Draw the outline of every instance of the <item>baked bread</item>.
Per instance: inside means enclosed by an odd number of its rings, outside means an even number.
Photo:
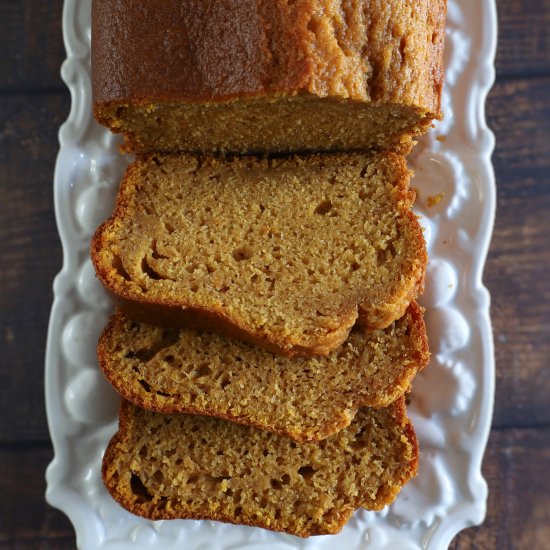
[[[418,370],[426,366],[429,356],[421,307],[413,303],[402,318],[383,330],[367,331],[354,330],[342,347],[325,357],[291,359],[274,355],[267,351],[209,333],[198,333],[189,330],[164,328],[130,321],[120,313],[114,315],[100,338],[98,349],[99,364],[107,379],[123,397],[140,407],[164,413],[191,413],[218,417],[288,436],[298,442],[319,441],[348,426],[360,407],[386,407],[405,393]]]
[[[384,328],[400,317],[422,288],[426,264],[426,252],[421,227],[409,207],[415,196],[408,188],[409,176],[403,157],[387,153],[371,157],[361,154],[314,155],[260,160],[251,156],[228,159],[180,154],[148,156],[131,164],[119,191],[114,215],[97,230],[91,245],[91,257],[99,278],[129,318],[153,324],[180,326],[209,331],[244,340],[282,354],[326,354],[343,343],[357,319],[368,328]]]
[[[429,129],[433,120],[440,117],[440,96],[443,77],[442,53],[447,0],[360,0],[353,2],[322,0],[207,0],[94,0],[92,14],[92,73],[94,112],[97,120],[115,132],[124,133],[128,152],[179,151],[282,152],[367,149],[374,148],[405,153],[412,147],[413,139]]]
[[[261,527],[302,536],[337,533],[358,507],[377,511],[393,501],[400,489],[417,471],[418,449],[413,428],[406,416],[403,397],[386,409],[361,409],[348,428],[318,444],[308,443],[299,445],[287,438],[218,419],[189,415],[164,415],[141,409],[126,402],[121,407],[119,430],[110,442],[103,459],[103,481],[114,499],[131,512],[154,520],[179,518],[210,519]]]

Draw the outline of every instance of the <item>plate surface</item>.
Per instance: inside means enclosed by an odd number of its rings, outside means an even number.
[[[50,320],[46,358],[46,397],[48,421],[56,455],[47,470],[47,501],[67,514],[75,527],[79,549],[122,550],[140,548],[203,550],[282,550],[305,549],[338,550],[445,549],[457,532],[467,526],[481,523],[485,514],[487,487],[480,470],[492,415],[494,387],[494,365],[488,291],[482,285],[481,276],[491,234],[495,207],[495,187],[490,158],[495,140],[485,124],[484,101],[494,78],[493,65],[496,41],[496,12],[494,0],[449,0],[446,54],[446,85],[443,98],[444,120],[417,146],[410,163],[416,174],[412,184],[419,192],[416,209],[422,219],[430,256],[425,294],[422,298],[433,357],[430,365],[415,380],[409,413],[416,427],[422,453],[419,476],[405,487],[394,504],[380,513],[358,511],[340,535],[302,539],[253,528],[232,526],[210,521],[148,521],[125,512],[110,497],[101,482],[100,469],[102,455],[111,435],[116,431],[118,398],[98,370],[95,354],[96,342],[112,308],[95,277],[88,255],[89,240],[97,225],[111,214],[116,190],[127,163],[116,151],[119,140],[94,122],[91,114],[90,51],[90,0],[66,0],[62,17],[67,57],[61,73],[72,94],[71,114],[59,133],[60,146],[54,185],[57,222],[64,250],[64,265],[54,282],[54,302]]]

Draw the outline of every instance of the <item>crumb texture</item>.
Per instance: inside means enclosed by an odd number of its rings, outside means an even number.
[[[153,519],[189,518],[222,520],[233,523],[258,526],[303,536],[337,533],[358,507],[376,511],[391,502],[404,484],[416,474],[418,451],[413,429],[404,413],[404,399],[399,399],[391,408],[375,410],[362,409],[349,427],[319,444],[308,443],[300,445],[287,438],[216,419],[186,415],[164,415],[142,410],[126,402],[122,405],[119,431],[111,441],[104,457],[103,478],[106,486],[116,500],[133,513]]]
[[[185,326],[191,313],[193,326],[210,317],[211,330],[238,337],[281,353],[326,354],[344,342],[357,317],[368,328],[384,328],[400,317],[422,287],[427,257],[421,229],[409,206],[415,195],[408,190],[409,175],[402,157],[386,153],[372,157],[359,154],[309,156],[262,160],[246,156],[228,160],[180,155],[150,156],[131,165],[119,192],[115,214],[97,230],[92,243],[92,259],[101,281],[118,299],[130,318]]]
[[[288,436],[299,442],[321,440],[347,426],[361,407],[386,407],[405,393],[418,370],[425,366],[429,357],[422,311],[416,304],[411,304],[403,318],[383,330],[369,331],[354,330],[341,348],[325,357],[301,358],[292,359],[274,355],[267,351],[212,334],[162,327],[130,321],[120,312],[112,318],[99,343],[98,352],[100,365],[108,380],[122,396],[139,406],[165,413],[183,412],[215,416]]]

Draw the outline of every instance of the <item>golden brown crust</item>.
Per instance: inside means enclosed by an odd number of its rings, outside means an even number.
[[[434,47],[429,58],[429,73],[431,77],[434,102],[433,108],[435,112],[441,113],[441,95],[444,78],[444,63],[443,58],[444,52],[445,30],[447,11],[447,0],[439,0],[432,3],[432,8],[429,14],[429,26],[433,29],[432,38],[432,42]]]
[[[165,332],[149,325],[140,326],[130,322],[120,313],[113,316],[99,339],[98,348],[99,365],[106,378],[122,397],[140,407],[162,413],[186,413],[213,416],[279,434],[301,442],[315,442],[330,436],[349,425],[360,407],[386,408],[407,390],[417,372],[425,367],[430,358],[422,310],[416,303],[411,303],[405,317],[387,330],[365,333],[355,332],[349,342],[331,356],[313,361],[277,359],[266,353],[210,335],[168,330],[168,338],[159,336]],[[203,365],[209,365],[208,378],[201,377],[198,386],[191,381]],[[226,380],[223,389],[219,389],[219,377]],[[246,375],[250,372],[259,373],[254,379]],[[202,393],[200,398],[190,396],[196,392]],[[170,362],[170,370],[166,370],[165,360]],[[279,390],[292,386],[292,392]],[[305,377],[292,378],[306,372]],[[195,346],[205,351],[195,352]]]
[[[421,0],[413,3],[394,0],[364,0],[353,7],[335,2],[319,0],[298,0],[292,3],[281,0],[172,1],[156,0],[140,3],[130,0],[94,0],[92,8],[92,58],[94,102],[98,104],[139,102],[174,99],[195,101],[226,100],[231,98],[286,93],[308,92],[317,95],[386,102],[406,103],[421,107],[438,117],[442,72],[442,48],[447,0]]]
[[[258,509],[257,500],[240,500],[243,513],[233,513],[230,507],[218,506],[219,492],[213,487],[208,501],[213,506],[197,506],[191,501],[185,501],[191,494],[183,487],[174,491],[164,486],[165,496],[153,489],[145,471],[151,471],[145,457],[151,451],[141,448],[142,432],[146,434],[156,421],[152,413],[144,414],[126,402],[122,402],[119,420],[119,430],[112,438],[103,457],[102,474],[104,484],[117,502],[133,513],[151,519],[209,519],[244,525],[256,526],[306,537],[318,534],[333,534],[338,533],[356,508],[363,507],[372,510],[379,510],[394,500],[402,485],[417,474],[418,447],[412,426],[406,415],[404,401],[402,397],[380,415],[364,410],[352,431],[317,449],[309,443],[309,450],[296,449],[297,465],[315,457],[316,468],[323,468],[323,454],[328,453],[325,464],[328,476],[335,476],[330,471],[342,471],[346,477],[357,468],[369,476],[366,488],[357,477],[348,478],[355,492],[353,496],[344,492],[345,488],[339,485],[349,483],[338,475],[334,478],[335,486],[325,488],[332,493],[329,510],[321,502],[308,508],[308,516],[299,518],[288,515],[288,510],[279,509],[278,519],[273,520],[273,510],[263,513],[261,508],[272,506],[267,499]],[[165,434],[161,435],[160,446],[154,450],[154,456],[164,456],[163,463],[166,475],[171,471],[168,463],[180,464],[179,469],[185,478],[187,463],[195,472],[197,465],[192,458],[187,462],[186,439],[195,440],[193,434],[180,431],[179,420],[174,416],[170,422],[177,422],[178,442],[172,440],[165,448]],[[294,455],[294,451],[285,444],[280,447],[273,443],[277,436],[258,437],[254,431],[235,429],[226,423],[224,434],[231,432],[230,442],[222,447],[228,454],[226,468],[233,472],[227,479],[237,475],[241,489],[248,483],[242,474],[232,468],[232,445],[247,445],[247,437],[254,437],[254,445],[263,445],[272,454],[276,448],[289,450],[284,453]],[[354,432],[361,435],[365,429],[379,431],[373,451],[378,460],[390,461],[384,468],[392,468],[391,478],[387,479],[384,469],[373,476],[371,468],[378,468],[363,462],[361,449],[353,443]],[[223,426],[223,421],[206,421],[200,421],[201,430],[217,430]],[[378,456],[383,451],[377,445],[390,446],[392,441],[400,448],[391,455]],[[269,455],[264,466],[257,464],[269,477],[271,464],[278,457]],[[205,476],[215,475],[215,470],[206,465],[200,467]],[[140,478],[140,487],[136,489],[131,481],[135,474]],[[266,455],[251,448],[250,453],[257,454],[252,463]],[[193,425],[186,421],[183,414],[181,427],[188,429]],[[308,497],[306,493],[296,497],[298,502],[307,502]],[[379,475],[385,476],[378,484],[373,487],[374,479]],[[296,464],[293,457],[285,456],[283,460],[290,460],[289,464]],[[342,461],[341,467],[334,468],[333,460]],[[162,420],[161,426],[167,425],[168,420]],[[221,489],[226,494],[228,485]]]
[[[422,251],[417,260],[414,273],[407,274],[409,285],[403,288],[400,296],[396,296],[394,302],[388,306],[378,308],[369,303],[359,304],[357,323],[366,328],[372,330],[386,327],[395,320],[403,316],[408,306],[412,303],[423,293],[428,257],[422,229],[415,214],[408,208],[400,213],[409,220],[410,226],[416,233],[415,238],[418,249]],[[388,173],[387,177],[395,181],[395,188],[399,190],[402,203],[407,204],[412,207],[416,198],[416,192],[409,188],[411,174],[408,169],[404,157],[394,153],[387,153],[388,157],[392,159],[399,168],[392,174]]]
[[[429,344],[426,329],[424,318],[424,309],[417,302],[413,301],[409,306],[408,311],[412,318],[413,331],[415,334],[415,340],[417,352],[417,361],[419,366],[419,370],[423,370],[428,365],[430,358]]]
[[[143,102],[155,99],[178,99],[201,100],[213,98],[227,99],[265,93],[272,87],[301,87],[311,69],[306,59],[300,60],[298,55],[294,64],[286,70],[279,68],[279,60],[269,48],[275,46],[274,41],[286,39],[290,51],[300,48],[299,37],[288,29],[281,35],[283,13],[276,9],[269,9],[268,3],[254,0],[224,1],[206,1],[190,0],[186,2],[154,0],[139,4],[131,0],[116,1],[94,0],[92,11],[92,56],[94,101],[98,104],[110,102]]]

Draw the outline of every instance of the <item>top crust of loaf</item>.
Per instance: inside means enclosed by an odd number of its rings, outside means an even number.
[[[94,0],[92,11],[92,74],[95,106],[113,103],[147,103],[159,100],[218,101],[247,97],[309,93],[315,96],[370,102],[406,105],[439,118],[440,112],[440,95],[443,77],[442,54],[447,0],[364,0],[357,2],[321,0],[185,0],[149,0],[143,3],[132,0]]]

